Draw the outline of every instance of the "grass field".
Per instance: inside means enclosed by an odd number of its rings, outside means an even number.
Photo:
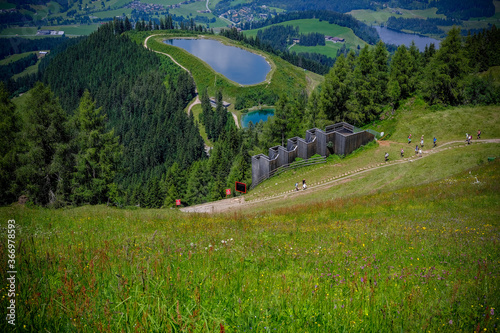
[[[284,25],[299,26],[299,33],[307,33],[316,32],[331,36],[335,36],[343,38],[347,41],[345,43],[348,48],[354,49],[358,46],[363,47],[366,43],[354,34],[351,29],[334,24],[330,24],[325,21],[320,21],[317,19],[303,19],[299,20],[288,21],[276,25]],[[291,51],[295,51],[296,53],[303,52],[316,52],[336,59],[337,51],[342,47],[343,43],[338,43],[326,42],[326,46],[320,46],[308,47],[298,44],[289,49]],[[247,37],[256,36],[259,29],[252,30],[242,31]],[[259,30],[267,28],[265,27]]]
[[[442,14],[437,14],[437,8],[431,8],[423,10],[410,10],[398,8],[397,10],[401,12],[402,15],[390,12],[395,9],[388,8],[383,9],[375,11],[371,10],[354,10],[347,13],[351,15],[355,18],[367,24],[372,24],[379,25],[386,22],[389,17],[406,18],[418,18],[422,19],[431,18],[446,18],[446,16]]]
[[[41,60],[39,59],[35,64],[26,68],[25,70],[20,73],[16,74],[12,76],[12,79],[16,80],[17,79],[20,77],[27,75],[34,74],[38,72],[38,67],[40,63]]]
[[[16,206],[0,208],[2,221],[15,220],[15,239],[17,280],[16,313],[21,327],[27,331],[142,331],[251,332],[436,331],[495,331],[499,324],[500,274],[499,235],[499,162],[491,162],[437,181],[374,194],[294,205],[261,213],[243,213],[224,215],[183,215],[175,210],[118,209],[99,206],[53,210]],[[7,260],[7,241],[0,244],[1,257]],[[0,299],[1,307],[7,307],[8,297]],[[6,329],[7,321],[1,321],[0,327]]]
[[[19,54],[14,54],[7,57],[1,60],[0,61],[0,65],[6,65],[10,63],[14,62],[23,58],[31,54],[39,52],[37,51],[29,51],[31,52],[27,52]]]
[[[18,35],[21,36],[25,35],[29,35],[33,36],[36,35],[37,29],[36,27],[11,27],[0,30],[0,35],[7,36],[14,36]]]

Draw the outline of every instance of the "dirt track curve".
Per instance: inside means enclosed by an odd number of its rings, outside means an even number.
[[[400,164],[413,162],[434,154],[450,149],[454,149],[468,146],[462,141],[450,141],[434,149],[423,151],[422,157],[412,156],[397,160],[393,160],[372,165],[352,171],[315,183],[308,185],[306,192],[301,191],[289,190],[273,195],[247,201],[244,197],[225,199],[217,201],[188,207],[179,209],[184,212],[199,213],[219,213],[232,210],[251,207],[251,205],[265,201],[281,199],[289,195],[304,195],[313,191],[317,191],[329,187],[343,183],[349,180],[349,177],[355,176],[378,169]],[[472,144],[496,143],[500,143],[500,139],[485,139],[481,140],[474,140]],[[458,143],[462,144],[458,146],[448,147],[449,145]]]

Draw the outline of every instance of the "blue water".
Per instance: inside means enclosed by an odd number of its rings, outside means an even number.
[[[421,36],[413,34],[410,34],[389,29],[385,27],[373,26],[377,31],[382,41],[387,44],[393,44],[398,46],[405,44],[408,48],[413,40],[418,49],[422,52],[425,50],[425,45],[429,45],[432,43],[434,43],[436,49],[439,49],[440,40],[435,39]]]
[[[254,111],[243,115],[241,121],[244,128],[248,127],[248,124],[251,120],[254,125],[258,123],[262,120],[264,122],[268,120],[268,118],[274,115],[274,109],[264,109],[262,110]]]
[[[249,85],[263,82],[271,68],[264,57],[233,46],[228,46],[223,44],[218,41],[209,39],[169,39],[164,42],[185,50],[204,61],[209,65],[217,72],[223,75],[229,79],[242,85]]]

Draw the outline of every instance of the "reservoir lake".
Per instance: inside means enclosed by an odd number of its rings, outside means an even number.
[[[393,44],[398,46],[403,44],[409,48],[413,39],[418,49],[422,52],[425,50],[425,45],[429,45],[434,42],[436,49],[439,49],[440,40],[435,39],[428,37],[421,36],[414,34],[410,34],[389,29],[385,27],[373,26],[377,31],[382,41],[386,44]]]
[[[250,112],[246,114],[243,114],[242,117],[241,121],[244,128],[248,128],[248,123],[251,121],[254,125],[258,123],[262,120],[264,122],[268,120],[268,118],[274,115],[274,109],[270,108],[268,109],[264,109]]]
[[[168,39],[163,42],[183,49],[204,61],[217,72],[223,75],[230,80],[242,85],[248,85],[257,84],[265,81],[267,75],[271,69],[271,67],[264,57],[242,49],[237,47],[225,45],[218,41],[209,39]]]

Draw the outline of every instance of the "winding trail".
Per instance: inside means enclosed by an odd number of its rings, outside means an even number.
[[[165,55],[167,56],[175,63],[180,67],[186,71],[192,76],[192,73],[186,68],[179,63],[170,55],[166,53],[161,52],[148,48],[147,45],[148,40],[152,37],[158,36],[161,34],[154,34],[156,35],[151,35],[146,38],[144,42],[144,47],[147,49],[159,54]]]
[[[410,163],[425,158],[429,156],[446,150],[459,148],[468,146],[461,140],[447,142],[433,149],[423,151],[423,156],[419,157],[412,155],[402,159],[384,162],[351,171],[308,185],[306,192],[302,191],[297,192],[293,189],[276,194],[246,201],[244,197],[225,199],[217,201],[188,207],[179,209],[184,212],[205,213],[219,213],[231,210],[251,207],[251,205],[266,201],[282,199],[290,196],[303,195],[347,182],[351,180],[351,177],[363,174],[375,170],[405,163]],[[500,143],[500,139],[483,139],[481,140],[474,140],[472,144]],[[450,146],[450,145],[459,143],[459,146]]]

